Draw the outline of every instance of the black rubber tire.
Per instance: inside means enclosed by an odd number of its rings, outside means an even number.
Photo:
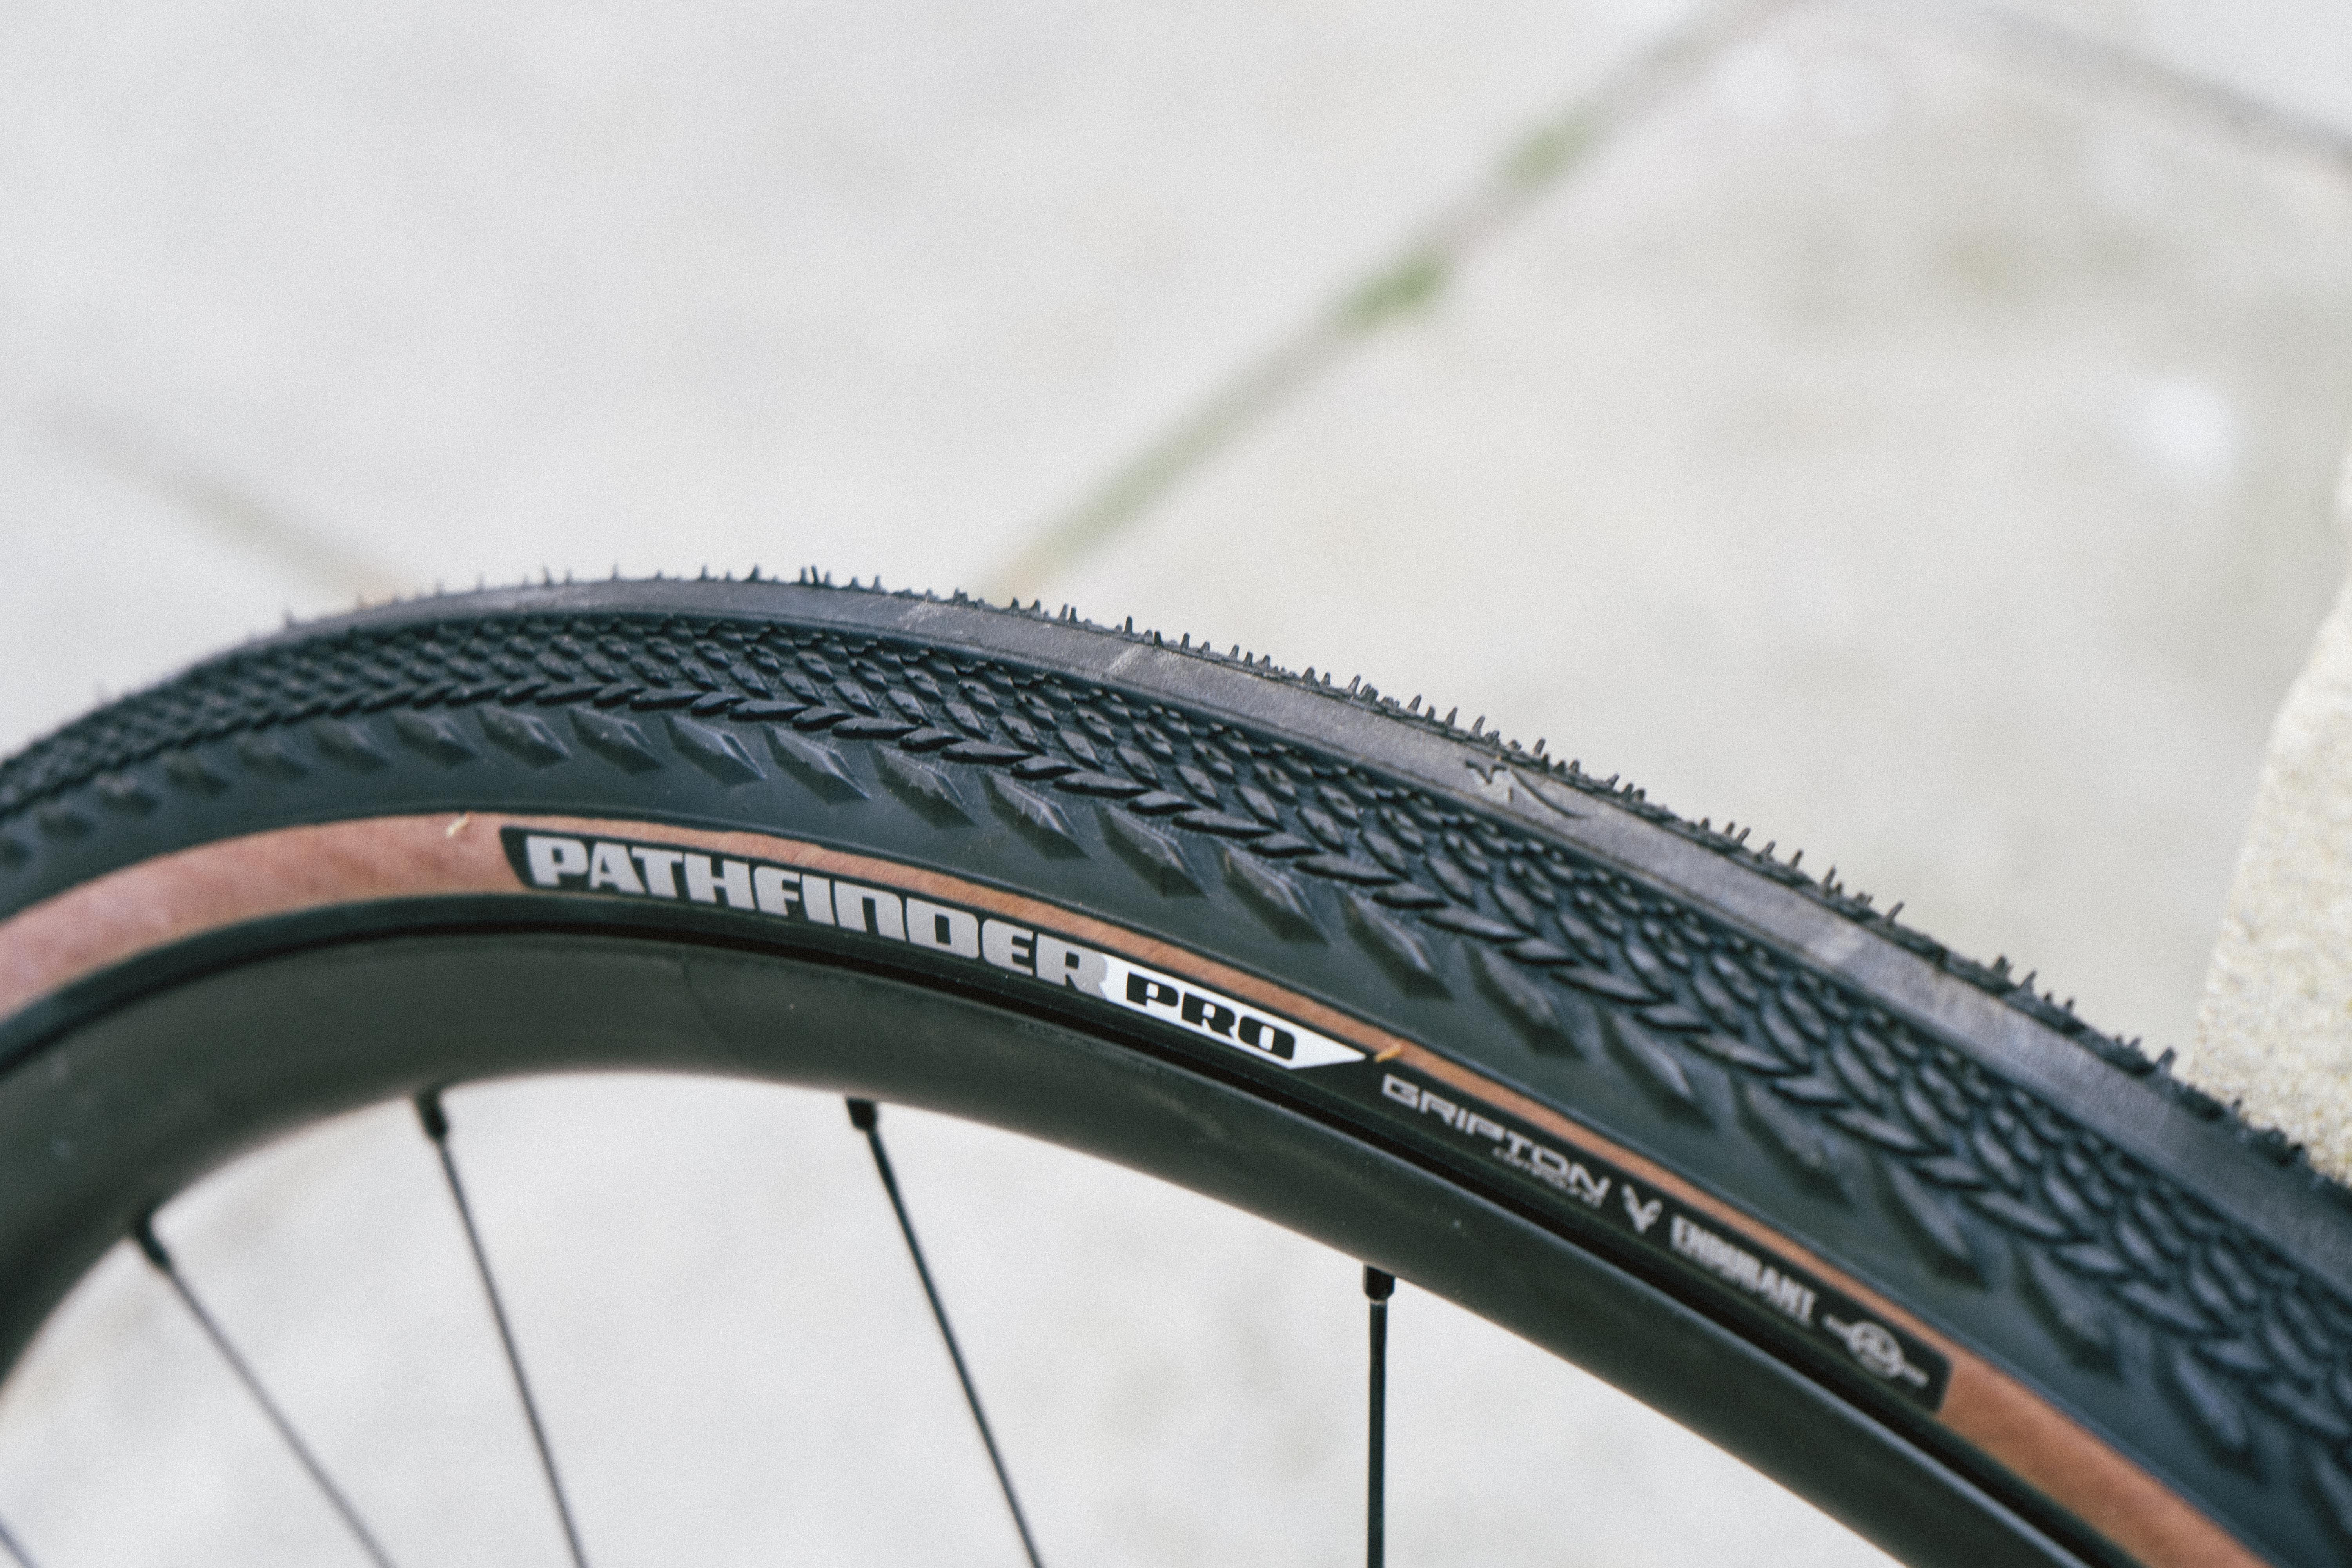
[[[2345,1562],[2352,1525],[2352,1210],[2294,1156],[2047,1001],[1793,870],[1612,786],[1379,698],[1128,632],[921,597],[760,583],[648,583],[481,593],[375,610],[257,643],[84,720],[0,767],[0,1361],[9,1365],[65,1290],[152,1206],[271,1132],[354,1105],[474,1077],[591,1065],[656,1065],[771,1078],[956,1111],[1103,1153],[1276,1218],[1457,1300],[1588,1366],[1775,1475],[1905,1559],[1923,1563]]]

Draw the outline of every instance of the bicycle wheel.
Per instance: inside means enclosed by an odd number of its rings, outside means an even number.
[[[2336,1563],[2352,1539],[2352,1214],[2289,1150],[2006,974],[1963,960],[1852,896],[1619,787],[1378,695],[1138,634],[964,602],[761,582],[653,582],[491,592],[383,607],[257,642],[83,720],[0,768],[0,1363],[11,1364],[65,1290],[162,1201],[259,1139],[348,1108],[499,1074],[642,1066],[767,1078],[954,1112],[1112,1158],[1277,1220],[1443,1295],[1591,1369],[1772,1475],[1898,1555],[1924,1564]]]

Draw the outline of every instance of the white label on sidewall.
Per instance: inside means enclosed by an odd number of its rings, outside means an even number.
[[[825,925],[979,963],[1052,986],[1065,986],[1289,1070],[1363,1060],[1364,1052],[1231,996],[1058,936],[953,904],[778,865],[664,846],[508,828],[502,836],[513,868],[528,886],[730,908],[772,918]]]
[[[1335,1065],[1361,1060],[1365,1053],[1297,1024],[1273,1018],[1246,1004],[1129,962],[1114,954],[1100,954],[1105,968],[1094,992],[1113,1004],[1292,1068]]]

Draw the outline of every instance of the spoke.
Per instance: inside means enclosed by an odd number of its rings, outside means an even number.
[[[449,1125],[437,1091],[427,1091],[416,1097],[415,1105],[424,1131],[434,1144],[450,1194],[464,1229],[478,1279],[490,1310],[574,1568],[586,1568],[583,1550],[541,1415],[468,1201],[447,1141]]]
[[[1388,1302],[1394,1290],[1395,1278],[1369,1265],[1363,1268],[1363,1289],[1369,1303],[1369,1422],[1366,1545],[1367,1568],[1382,1568],[1384,1558],[1384,1456]]]
[[[852,1098],[845,1101],[853,1125],[866,1135],[880,1177],[982,1439],[1032,1568],[1040,1568],[1039,1555],[1007,1470],[982,1409],[982,1404],[919,1243],[878,1129],[878,1109],[873,1101]]]
[[[152,1227],[152,1215],[139,1220],[131,1235],[145,1258],[169,1284],[184,1306],[341,1520],[357,1544],[378,1568],[392,1568],[391,1561],[345,1495],[259,1380],[257,1374],[192,1289]],[[31,1566],[20,1545],[0,1530],[0,1542],[17,1563]]]
[[[5,1552],[7,1559],[21,1568],[38,1568],[35,1561],[4,1522],[0,1522],[0,1552]]]

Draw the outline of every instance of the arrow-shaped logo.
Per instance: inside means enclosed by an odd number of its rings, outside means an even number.
[[[1658,1218],[1662,1209],[1662,1199],[1653,1198],[1645,1202],[1640,1200],[1632,1185],[1628,1184],[1622,1188],[1624,1206],[1638,1233],[1644,1234]]]

